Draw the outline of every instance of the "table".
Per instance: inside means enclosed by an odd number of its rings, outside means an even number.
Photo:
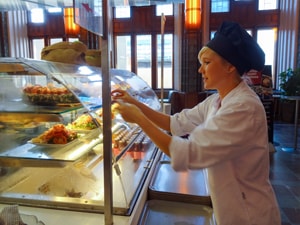
[[[292,148],[282,148],[282,150],[287,151],[297,151],[297,144],[298,128],[298,117],[299,111],[298,113],[299,106],[300,96],[282,96],[283,99],[294,101],[296,102],[295,107],[295,112],[294,129],[294,147]]]

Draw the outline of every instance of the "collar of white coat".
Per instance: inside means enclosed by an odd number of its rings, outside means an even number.
[[[227,99],[230,99],[231,97],[231,96],[235,95],[236,92],[241,92],[239,91],[246,88],[248,89],[249,87],[247,83],[245,83],[247,82],[243,80],[233,89],[221,100],[220,96],[219,95],[218,93],[218,98],[216,98],[216,103],[215,101],[214,107],[217,109],[219,109],[223,103],[227,101]]]

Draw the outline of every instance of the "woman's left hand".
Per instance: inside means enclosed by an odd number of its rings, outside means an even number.
[[[131,123],[138,123],[139,120],[143,118],[144,115],[140,109],[136,106],[132,104],[120,101],[116,101],[115,111],[116,109],[121,115],[124,120]]]

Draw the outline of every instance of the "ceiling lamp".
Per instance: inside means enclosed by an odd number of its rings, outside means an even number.
[[[188,29],[198,29],[200,28],[201,20],[201,7],[200,9],[201,4],[201,0],[185,0],[185,27]]]
[[[74,35],[78,36],[80,28],[77,24],[74,23],[74,12],[73,8],[64,8],[64,17],[65,33],[68,35]]]

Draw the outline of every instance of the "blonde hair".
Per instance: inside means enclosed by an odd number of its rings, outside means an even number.
[[[208,50],[210,49],[206,46],[203,46],[199,52],[198,55],[198,59],[200,63],[202,61],[200,60],[203,54]]]
[[[208,47],[207,46],[203,46],[199,52],[198,55],[198,59],[201,64],[201,60],[200,60],[202,56],[205,52],[209,51],[216,55],[218,55],[222,60],[223,63],[224,61],[224,64],[232,64],[229,62],[224,58],[216,52]]]

